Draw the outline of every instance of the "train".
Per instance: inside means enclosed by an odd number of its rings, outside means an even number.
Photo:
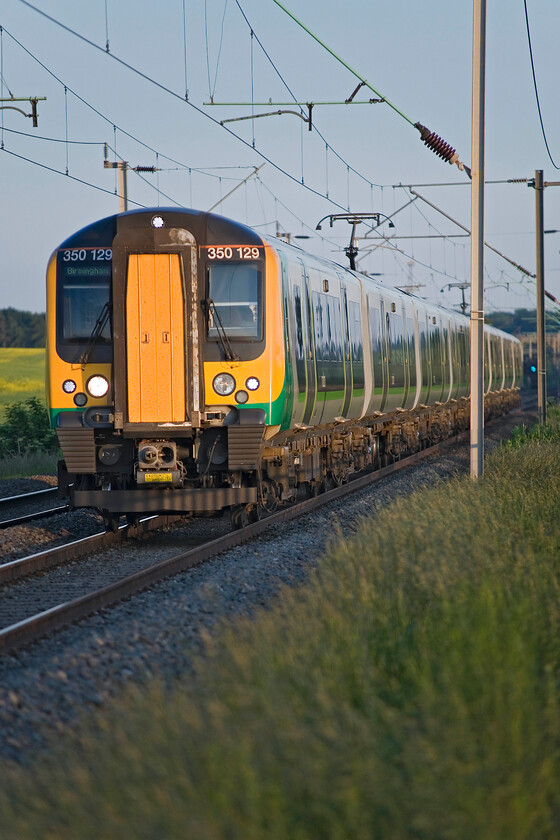
[[[469,427],[469,321],[465,316],[382,284],[377,280],[216,214],[184,208],[153,208],[120,213],[92,223],[67,238],[52,254],[47,269],[47,353],[46,396],[51,425],[56,431],[63,457],[58,466],[59,491],[74,508],[87,507],[100,511],[108,528],[150,514],[212,515],[229,509],[234,527],[240,527],[279,507],[347,481],[351,474],[383,466]],[[485,325],[484,382],[486,418],[511,410],[520,400],[522,349],[517,338]]]

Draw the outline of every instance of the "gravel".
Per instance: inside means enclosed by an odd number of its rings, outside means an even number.
[[[219,623],[270,605],[284,586],[300,584],[324,555],[336,521],[343,536],[349,535],[362,517],[369,517],[397,497],[469,470],[469,442],[454,446],[443,455],[428,457],[415,466],[386,478],[370,487],[294,522],[274,527],[265,535],[185,573],[179,575],[127,601],[84,620],[19,652],[0,657],[0,758],[26,765],[34,761],[41,750],[48,748],[49,738],[76,728],[78,719],[92,709],[108,708],[126,684],[140,685],[156,674],[168,679],[191,672],[193,655],[202,649],[203,639],[214,632]],[[534,423],[535,411],[512,415],[485,433],[487,452],[516,425]],[[168,532],[166,549],[180,550],[176,542],[210,523],[196,519]],[[147,550],[155,562],[163,549],[159,540],[136,547],[139,552]],[[116,566],[122,550],[120,546],[107,552]],[[12,481],[0,483],[0,496],[12,492]],[[225,519],[211,521],[217,533],[224,527]]]
[[[22,478],[5,479],[0,481],[0,498],[8,497],[36,491],[48,489],[57,486],[57,476],[53,475],[38,475]]]

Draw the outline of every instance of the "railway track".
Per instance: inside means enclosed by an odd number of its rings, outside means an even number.
[[[56,630],[138,593],[172,576],[197,566],[226,551],[261,535],[268,529],[294,519],[377,482],[428,457],[434,456],[456,443],[468,439],[468,431],[372,472],[356,476],[344,484],[319,495],[271,514],[238,530],[231,531],[210,540],[202,538],[188,548],[156,563],[148,563],[142,568],[115,577],[114,568],[111,583],[91,588],[87,570],[77,586],[81,591],[15,622],[2,624],[0,611],[0,652],[12,651]],[[98,553],[128,540],[138,539],[149,533],[181,520],[181,516],[158,516],[144,519],[138,525],[123,526],[116,532],[101,533],[0,565],[0,590],[11,584],[22,585],[25,580],[38,573],[56,569],[69,562]]]
[[[24,505],[27,506],[37,503],[41,504],[57,495],[58,487],[54,487],[37,491],[0,498],[0,516],[2,516],[2,511],[9,511],[13,508],[17,509]],[[67,504],[60,504],[53,507],[38,510],[0,519],[0,529],[4,529],[24,524],[31,521],[50,517],[56,514],[66,512],[69,508]]]
[[[87,579],[77,586],[84,590],[82,594],[61,601],[0,629],[0,652],[12,651],[60,628],[140,592],[172,576],[199,565],[232,548],[259,536],[268,529],[299,517],[348,494],[353,493],[425,458],[435,455],[454,443],[465,439],[466,433],[462,434],[377,470],[357,477],[342,485],[315,497],[268,515],[262,519],[213,539],[203,541],[161,561],[120,577],[106,585],[87,591]],[[72,542],[59,547],[0,565],[0,588],[16,582],[21,586],[25,580],[39,572],[47,572],[67,563],[103,550],[129,539],[139,538],[149,531],[153,531],[182,518],[177,516],[147,518],[137,526],[123,526],[115,533],[109,531]]]

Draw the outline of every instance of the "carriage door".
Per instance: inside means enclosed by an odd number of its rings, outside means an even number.
[[[184,291],[179,254],[130,254],[128,261],[126,297],[126,373],[128,393],[128,423],[147,423],[184,422],[186,418]]]

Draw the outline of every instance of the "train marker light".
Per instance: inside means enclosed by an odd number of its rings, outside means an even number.
[[[159,229],[163,227],[164,225],[164,221],[163,217],[159,215],[156,215],[152,217],[151,222],[152,227]]]
[[[244,404],[248,402],[249,396],[247,392],[243,390],[239,390],[235,395],[235,399],[238,404]]]
[[[228,373],[221,373],[216,375],[213,381],[212,386],[216,393],[221,396],[229,396],[235,389],[236,385],[234,377]]]
[[[245,383],[246,387],[249,391],[255,391],[259,388],[260,384],[258,378],[253,376],[248,378]]]
[[[62,387],[63,391],[67,394],[71,394],[75,392],[77,387],[76,383],[72,379],[68,379],[63,382]]]
[[[109,382],[104,376],[98,375],[93,375],[88,380],[86,384],[86,390],[93,398],[101,398],[105,396],[109,389]]]
[[[81,407],[85,406],[87,403],[87,397],[85,393],[81,392],[78,393],[74,395],[74,402],[76,406]]]

